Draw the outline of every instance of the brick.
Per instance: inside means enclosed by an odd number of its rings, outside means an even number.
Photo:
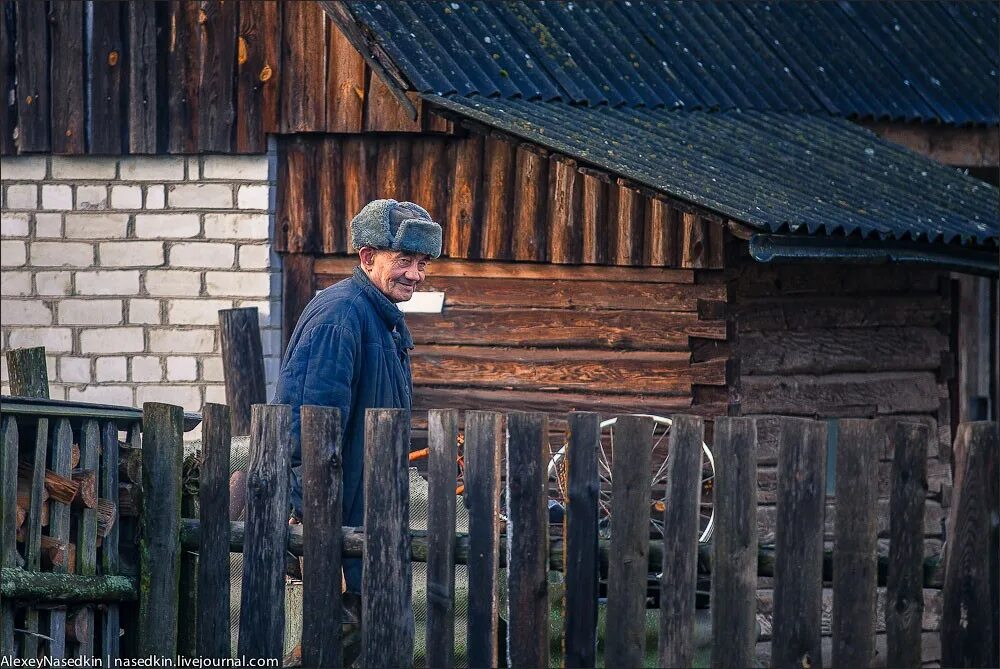
[[[201,378],[205,381],[211,381],[220,382],[224,381],[224,375],[222,361],[220,357],[211,357],[202,359],[202,369]]]
[[[84,238],[88,239],[105,238],[126,238],[129,215],[115,213],[87,214],[71,213],[65,215],[65,237],[70,238]]]
[[[65,356],[59,359],[59,377],[62,382],[67,383],[90,383],[92,379],[91,372],[91,358],[70,357]]]
[[[196,156],[189,156],[186,160],[187,170],[186,181],[199,181],[201,177],[200,159]]]
[[[204,385],[205,395],[205,403],[210,403],[225,404],[226,400],[225,385]]]
[[[192,381],[197,380],[197,358],[186,356],[171,356],[166,359],[168,381]]]
[[[30,180],[41,180],[45,178],[47,168],[45,156],[13,156],[0,158],[0,172],[5,180],[11,181]]]
[[[145,402],[159,402],[182,406],[187,411],[199,411],[201,407],[201,391],[199,386],[191,385],[150,385],[136,387],[136,404],[141,407]]]
[[[144,207],[147,209],[163,209],[165,206],[165,187],[162,185],[151,185],[147,187]]]
[[[123,320],[123,304],[121,300],[113,300],[101,299],[93,300],[67,299],[58,302],[58,319],[60,324],[77,325],[120,325]]]
[[[9,329],[8,348],[16,348],[44,346],[49,353],[64,352],[72,350],[72,331],[68,328],[34,328],[30,329]]]
[[[129,185],[119,185],[111,187],[111,207],[117,209],[142,209],[142,192],[141,187]]]
[[[43,302],[36,300],[17,300],[3,299],[1,308],[4,326],[15,325],[50,325],[53,321],[51,308]]]
[[[243,185],[238,188],[237,195],[238,209],[270,210],[270,187],[266,185]]]
[[[119,353],[142,352],[144,348],[144,333],[142,328],[136,327],[121,327],[117,328],[99,328],[83,330],[80,334],[80,349],[82,353]]]
[[[117,170],[117,159],[110,157],[83,157],[79,156],[65,157],[53,156],[51,166],[53,179],[94,180],[106,180],[115,178]]]
[[[95,365],[96,375],[96,381],[99,383],[105,383],[111,381],[127,381],[127,360],[125,357],[115,356],[97,358]]]
[[[128,322],[131,324],[160,324],[161,320],[160,315],[160,304],[159,300],[149,299],[133,299],[128,301]]]
[[[102,209],[107,208],[108,202],[108,194],[106,186],[90,185],[78,186],[76,190],[76,208],[80,210],[95,209]]]
[[[29,217],[25,214],[16,214],[4,212],[0,220],[0,236],[7,237],[27,237],[29,233]]]
[[[168,187],[168,204],[170,208],[193,209],[224,209],[233,207],[232,188],[229,184],[181,184]]]
[[[178,243],[171,246],[170,250],[169,263],[171,267],[224,268],[230,268],[234,265],[235,251],[235,245],[230,243],[191,242],[187,243]]]
[[[68,388],[67,399],[73,401],[80,401],[129,407],[134,406],[132,387],[119,385],[115,386],[103,385],[91,385],[80,388]]]
[[[205,214],[205,237],[210,239],[268,240],[269,219],[267,214]]]
[[[168,316],[167,322],[171,324],[186,325],[217,325],[219,321],[218,310],[232,308],[232,302],[228,300],[184,299],[168,300],[167,312]]]
[[[5,271],[0,273],[0,295],[7,296],[26,296],[31,294],[31,282],[32,274],[29,272]]]
[[[153,356],[136,356],[131,359],[131,375],[132,381],[149,381],[158,382],[162,380],[163,374],[161,358]]]
[[[206,290],[209,295],[224,295],[254,297],[268,296],[270,288],[269,274],[261,272],[216,272],[208,271],[206,275]]]
[[[91,272],[77,272],[75,279],[76,294],[84,295],[135,295],[139,294],[139,271],[98,270]]]
[[[200,294],[201,286],[201,276],[199,272],[178,270],[151,270],[145,273],[145,287],[148,294],[158,296],[194,297]]]
[[[4,267],[10,267],[23,266],[26,262],[26,244],[22,241],[4,240],[0,242],[0,264]]]
[[[164,246],[162,242],[149,242],[128,241],[124,242],[101,242],[98,247],[101,266],[110,267],[154,267],[164,265]]]
[[[135,218],[135,235],[140,238],[188,238],[196,236],[200,233],[200,222],[197,214],[172,214],[138,214]]]
[[[57,296],[68,295],[72,293],[72,274],[67,271],[40,271],[35,274],[35,278],[36,294],[44,296]]]
[[[6,192],[5,209],[22,210],[35,210],[38,206],[38,187],[34,184],[16,184],[8,187]]]
[[[175,328],[150,329],[150,351],[166,353],[210,353],[214,351],[215,345],[215,331],[208,329],[186,330],[179,330]]]
[[[74,242],[34,242],[31,246],[31,262],[34,267],[57,267],[61,266],[90,267],[94,265],[94,246],[88,243]]]
[[[71,186],[60,184],[45,184],[42,188],[42,208],[48,210],[71,210],[73,207],[73,198]]]
[[[35,216],[35,238],[61,238],[63,235],[62,229],[63,215],[58,213],[37,213]]]
[[[245,156],[223,155],[213,155],[203,157],[202,178],[207,179],[248,180],[255,180],[264,181],[268,179],[268,164],[266,156]]]
[[[239,248],[239,267],[242,269],[266,269],[270,268],[270,246],[265,244],[263,245],[244,245]]]
[[[184,177],[184,158],[171,156],[136,156],[121,159],[121,181],[182,181]]]

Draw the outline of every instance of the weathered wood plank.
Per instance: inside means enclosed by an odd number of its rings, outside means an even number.
[[[484,141],[482,135],[472,134],[466,138],[451,145],[449,151],[449,160],[453,167],[453,173],[451,179],[451,197],[448,208],[448,217],[444,232],[445,254],[453,258],[474,258],[478,256],[482,202],[481,194],[483,189],[482,174]]]
[[[39,398],[49,398],[46,355],[44,346],[19,349],[11,349],[6,352],[10,390],[11,394],[15,396]]]
[[[258,77],[262,85],[262,125],[264,134],[280,132],[281,114],[281,85],[282,55],[284,39],[283,10],[282,3],[263,0],[263,27],[261,31],[261,42],[263,58]]]
[[[49,33],[47,23],[47,3],[41,2],[15,3],[16,29],[15,54],[17,124],[16,142],[19,153],[50,151],[50,90]]]
[[[680,267],[687,268],[707,268],[707,233],[705,220],[693,213],[683,212],[681,216],[681,223],[679,233]]]
[[[610,183],[609,177],[604,173],[581,168],[580,172],[582,194],[580,215],[582,231],[582,262],[604,265],[607,261],[608,251],[609,211],[612,205],[611,198],[615,188]]]
[[[377,143],[367,136],[354,136],[346,135],[341,137],[342,155],[342,172],[345,236],[348,250],[353,249],[349,227],[351,219],[370,201],[375,198],[375,181],[373,177],[377,164]],[[357,264],[357,257],[339,257],[338,262],[352,263],[345,274],[349,275]]]
[[[283,656],[283,638],[285,619],[284,600],[285,546],[289,516],[288,481],[291,408],[287,405],[254,405],[253,410],[247,482],[246,520],[246,544],[242,582],[238,655],[254,658],[276,658],[279,663]]]
[[[119,508],[118,435],[117,425],[112,421],[106,421],[101,423],[101,445],[99,491],[100,497],[111,501]],[[120,613],[118,603],[109,603],[104,610],[101,628],[101,657],[115,658],[120,656]],[[114,523],[107,535],[102,539],[101,552],[101,569],[104,576],[116,576],[119,571],[119,540],[120,520]]]
[[[288,342],[300,315],[315,293],[313,266],[313,256],[304,254],[289,254],[283,259],[282,286],[283,305],[282,322],[282,334],[283,348]]]
[[[377,160],[375,197],[396,199],[398,201],[407,201],[410,197],[410,184],[409,180],[411,156],[411,141],[407,138],[380,138],[378,142],[378,156]]]
[[[414,96],[411,101],[418,110],[417,118],[411,118],[410,113],[378,73],[373,72],[369,69],[366,76],[367,88],[364,95],[365,108],[364,113],[364,130],[368,132],[387,132],[416,133],[422,131],[422,122],[419,115],[420,99]]]
[[[888,327],[939,328],[948,321],[949,307],[939,295],[916,294],[872,297],[791,296],[778,299],[744,299],[734,306],[740,334],[752,331],[795,331],[806,330],[823,331],[833,328],[865,328]]]
[[[27,526],[25,546],[25,560],[27,569],[40,572],[41,558],[41,550],[40,545],[43,521],[44,484],[49,438],[49,419],[39,418],[35,426],[35,441],[32,457],[33,466],[30,490],[31,498],[28,515],[26,521]],[[25,639],[25,641],[33,645],[37,644],[37,639]],[[37,611],[34,620],[35,627],[33,631],[37,631]],[[30,611],[27,623],[30,631],[31,626]]]
[[[16,91],[16,78],[13,64],[16,60],[15,47],[15,0],[0,0],[0,155],[14,155],[18,151],[14,136],[14,130],[17,125],[17,111],[18,103]]]
[[[547,245],[547,231],[548,153],[526,142],[518,145],[516,155],[511,251],[512,258],[518,260],[542,262],[546,259]]]
[[[326,132],[349,133],[358,133],[362,131],[364,104],[366,67],[362,56],[350,43],[336,24],[331,22],[329,28],[329,46],[327,80],[327,109]]]
[[[645,207],[644,254],[643,260],[644,264],[656,267],[673,267],[677,265],[677,229],[680,212],[673,208],[665,201],[658,198],[647,198]]]
[[[618,265],[635,266],[643,263],[644,196],[625,179],[618,179],[612,186],[612,194],[614,219],[608,222],[613,228],[613,232],[609,236],[612,247],[611,262]]]
[[[899,422],[890,433],[890,440],[893,450],[890,508],[890,535],[885,614],[885,626],[887,634],[887,665],[893,667],[921,667],[921,622],[923,611],[923,527],[927,488],[927,449],[930,433],[926,426]]]
[[[707,258],[706,263],[708,268],[713,269],[721,269],[725,267],[725,247],[726,231],[722,223],[714,221],[706,221],[707,234],[708,238],[707,245]]]
[[[84,576],[93,576],[97,574],[97,508],[83,508],[77,513],[75,518],[76,554],[77,563],[75,573]],[[80,464],[81,469],[99,472],[99,454],[101,438],[99,423],[95,420],[85,420],[80,429]],[[83,638],[77,638],[79,656],[94,656],[93,608],[83,607],[76,614],[82,625]]]
[[[755,600],[757,580],[756,465],[757,431],[754,419],[721,417],[715,421],[713,451],[715,462],[714,502],[715,526],[713,537],[713,570],[711,584],[712,638],[712,666],[717,669],[733,667],[747,667],[752,665],[756,639],[755,618]]]
[[[198,100],[200,89],[198,83],[202,57],[198,37],[198,12],[201,3],[185,2],[175,2],[168,5],[170,13],[170,30],[168,54],[168,79],[171,83],[168,92],[169,125],[168,130],[168,150],[172,153],[197,153],[198,147],[199,125]]]
[[[90,142],[89,147],[90,153],[117,155],[123,152],[124,129],[127,117],[125,109],[128,101],[127,89],[128,84],[125,21],[125,5],[117,2],[103,3],[92,4],[93,26],[90,66],[88,74],[91,89],[90,104]]]
[[[368,409],[366,413],[364,490],[366,535],[362,583],[362,637],[361,666],[394,667],[409,666],[412,662],[414,638],[411,602],[412,571],[410,562],[408,453],[409,449],[409,411],[401,409]]]
[[[294,253],[315,253],[321,251],[321,222],[319,218],[319,201],[317,193],[316,154],[318,143],[305,135],[278,141],[278,187],[276,193],[276,250]]]
[[[872,415],[876,414],[936,412],[938,407],[937,384],[934,375],[929,372],[880,372],[861,374],[837,374],[824,376],[798,375],[770,376],[745,376],[741,378],[742,394],[742,413],[747,414],[769,413],[797,415]]]
[[[578,171],[576,161],[560,155],[552,155],[549,160],[549,204],[548,217],[549,251],[548,255],[550,262],[560,264],[580,263],[582,256],[582,229],[580,213],[582,198],[582,176]]]
[[[447,221],[448,199],[448,182],[447,145],[446,140],[434,137],[422,137],[413,141],[410,171],[410,199],[427,210],[435,221]]]
[[[465,501],[469,514],[469,540],[470,554],[475,556],[468,569],[469,591],[469,605],[467,639],[467,659],[470,667],[495,667],[498,662],[498,633],[499,598],[497,581],[499,562],[499,498],[500,468],[504,439],[503,418],[501,414],[481,411],[468,411],[465,416],[464,444],[466,497]]]
[[[311,2],[281,3],[283,31],[281,66],[284,75],[280,77],[280,97],[281,113],[279,119],[282,133],[321,131],[326,127],[326,35],[328,20],[319,4]]]
[[[59,419],[54,422],[49,451],[49,466],[57,474],[68,477],[72,471],[70,463],[73,438],[71,425],[69,419]],[[50,497],[49,504],[49,536],[61,543],[61,549],[64,553],[59,564],[53,564],[52,572],[65,573],[68,569],[70,562],[65,554],[66,548],[70,541],[71,523],[71,512],[70,505],[61,503]],[[49,650],[54,658],[66,658],[66,608],[50,610],[49,617],[49,634],[51,638]]]
[[[129,96],[127,113],[128,119],[128,140],[127,151],[132,154],[156,154],[159,147],[159,138],[162,132],[160,106],[158,80],[158,58],[156,17],[157,5],[153,0],[139,0],[128,4],[127,10],[129,55],[127,60]]]
[[[52,152],[56,154],[83,154],[85,150],[84,112],[85,108],[84,91],[84,29],[83,22],[84,4],[67,0],[53,0],[49,5],[49,22],[51,53],[50,75],[52,88],[59,93],[51,97],[50,104]]]
[[[773,658],[774,666],[822,666],[821,640],[821,611],[826,450],[826,423],[786,417],[782,422],[781,440],[778,461],[779,475],[779,502],[775,541],[775,588]]]
[[[647,570],[648,536],[650,528],[650,492],[649,487],[653,424],[652,418],[640,416],[619,416],[615,428],[615,440],[619,447],[629,453],[629,457],[612,458],[612,504],[611,550],[609,555],[607,619],[605,657],[606,666],[637,667],[643,665],[645,634],[645,605]]]
[[[547,572],[548,526],[547,489],[548,428],[545,414],[537,413],[512,412],[507,415],[507,458],[508,576],[508,667],[529,669],[549,665],[549,645],[548,624],[549,609]]]
[[[877,572],[877,532],[876,528],[877,468],[879,449],[884,432],[880,424],[871,420],[848,419],[839,421],[839,437],[836,455],[836,511],[833,565],[833,584],[834,594],[832,618],[833,645],[832,660],[835,667],[869,666],[874,658],[875,629],[874,624]]]
[[[456,514],[456,499],[455,495],[458,427],[458,412],[452,409],[442,410],[436,409],[429,412],[428,419],[428,505],[427,603],[426,652],[427,666],[451,669],[455,666],[455,577],[454,566]]]
[[[199,151],[229,153],[233,146],[235,123],[235,93],[234,86],[237,70],[237,30],[239,26],[236,3],[223,0],[203,0],[200,10],[198,35],[202,56],[199,75]]]
[[[270,27],[265,14],[270,10],[265,5],[272,4],[261,0],[248,0],[238,3],[238,33],[236,44],[235,130],[234,151],[242,153],[263,153],[266,149],[266,140],[264,128],[265,100],[264,90],[267,82],[263,75],[267,55],[265,49],[269,37],[264,33]]]
[[[198,563],[197,656],[207,658],[227,658],[231,656],[229,546],[229,492],[231,428],[230,408],[220,404],[207,403],[203,408],[201,462],[199,476],[199,517],[203,532]]]
[[[301,410],[301,433],[303,476],[303,525],[309,529],[304,535],[303,564],[302,663],[304,667],[338,667],[343,663],[342,646],[341,558],[342,548],[342,452],[340,411],[331,407],[303,406]]]
[[[599,558],[598,549],[598,506],[599,484],[597,450],[600,444],[600,414],[579,412],[569,414],[569,432],[566,458],[568,495],[566,508],[565,549],[565,608],[566,612],[565,667],[595,667],[597,642]]]
[[[491,135],[485,139],[484,172],[484,185],[485,189],[482,222],[481,258],[488,259],[508,260],[512,258],[511,251],[513,227],[514,189],[516,181],[515,166],[515,158],[516,144],[500,136]]]
[[[341,138],[328,135],[317,140],[313,177],[316,181],[315,192],[320,245],[324,253],[343,253],[348,251],[347,241],[350,221],[343,209],[344,202],[341,166],[343,161]]]
[[[19,567],[22,560],[16,549],[16,530],[17,464],[19,435],[17,418],[5,415],[2,419],[2,435],[3,451],[0,455],[0,540],[0,568]],[[2,657],[15,657],[15,607],[13,601],[5,600],[0,607],[0,637]]]
[[[238,436],[250,434],[252,405],[266,403],[266,381],[259,324],[259,315],[256,307],[219,310],[220,334],[223,368],[232,434]]]

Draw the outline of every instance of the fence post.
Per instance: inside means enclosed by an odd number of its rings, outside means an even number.
[[[836,500],[833,563],[832,666],[845,668],[870,666],[874,658],[875,629],[874,625],[877,578],[877,485],[878,457],[885,436],[883,428],[874,420],[847,419],[839,421],[839,439],[836,453]]]
[[[119,493],[119,477],[118,464],[119,460],[118,427],[112,420],[101,424],[101,446],[100,497],[113,502],[118,513],[107,534],[102,540],[101,555],[101,565],[104,575],[117,575],[119,570],[119,532],[121,521]],[[101,649],[101,657],[114,659],[120,657],[120,613],[118,604],[109,603],[103,614]]]
[[[715,484],[714,489],[715,524],[711,581],[712,647],[712,666],[716,669],[753,666],[754,660],[758,537],[757,526],[757,487],[756,464],[757,439],[756,424],[752,418],[716,418],[714,429]]]
[[[498,627],[499,597],[497,581],[499,562],[499,501],[498,490],[503,440],[503,415],[494,412],[470,411],[465,414],[465,464],[466,503],[469,513],[469,558],[468,562],[469,598],[467,645],[468,663],[471,669],[498,666]]]
[[[38,398],[49,398],[46,358],[46,351],[44,347],[31,347],[33,348],[11,349],[6,352],[10,390],[11,394],[16,396]]]
[[[140,656],[176,657],[177,652],[179,607],[181,487],[183,448],[183,409],[179,406],[157,403],[144,403],[143,408],[143,434],[142,465],[143,499],[141,516],[142,528],[140,543],[140,598],[138,651]]]
[[[429,504],[428,533],[426,654],[428,667],[452,669],[455,663],[454,652],[454,600],[455,586],[454,553],[456,518],[456,497],[455,493],[457,457],[458,412],[454,410],[430,410],[428,416],[428,439],[429,443],[428,466]]]
[[[220,336],[227,404],[230,408],[231,431],[234,436],[249,435],[251,426],[251,405],[266,403],[266,383],[259,323],[258,309],[254,307],[219,310]]]
[[[569,415],[568,449],[566,455],[568,496],[566,512],[566,541],[564,559],[566,627],[565,652],[565,666],[571,668],[590,668],[595,666],[596,656],[598,610],[597,606],[599,575],[598,507],[600,483],[597,466],[600,443],[600,415],[589,412],[574,412]]]
[[[362,581],[362,667],[396,667],[411,666],[413,658],[413,615],[411,603],[412,573],[410,559],[408,456],[410,437],[410,412],[402,409],[366,409],[364,490],[365,508],[365,545]]]
[[[199,549],[197,590],[198,598],[196,633],[197,656],[207,658],[227,658],[231,656],[229,544],[230,531],[228,482],[230,469],[231,441],[229,408],[224,405],[209,403],[203,407],[201,464],[199,479],[199,512],[201,535]]]
[[[256,404],[252,407],[251,434],[247,481],[244,563],[241,598],[240,630],[238,640],[238,654],[250,658],[283,659],[285,556],[289,516],[288,485],[291,408],[287,405],[268,405]]]
[[[302,406],[300,410],[303,501],[303,546],[302,667],[338,667],[342,665],[342,607],[341,584],[342,552],[342,463],[340,409],[316,406]]]
[[[96,508],[82,508],[76,521],[76,573],[85,576],[97,575],[97,512]],[[79,468],[99,475],[100,426],[96,420],[85,420],[81,426],[79,447],[80,451]],[[83,638],[77,638],[80,655],[89,657],[94,655],[93,608],[85,605],[77,613],[77,619],[81,624],[79,628],[83,633]]]
[[[12,416],[2,416],[2,445],[3,449],[0,453],[0,567],[17,567],[19,560],[16,548],[16,515],[18,432],[17,420]],[[16,655],[14,644],[14,629],[15,607],[13,601],[3,600],[0,610],[0,657],[12,657]]]
[[[57,474],[68,477],[71,475],[71,451],[73,440],[72,428],[68,419],[63,418],[55,421],[51,442],[51,469]],[[68,558],[67,552],[71,536],[71,506],[49,499],[49,535],[62,543],[63,558],[59,565],[53,565],[52,571],[62,573],[67,572]],[[66,654],[66,607],[60,607],[50,610],[49,617],[50,652],[53,658],[64,658]]]
[[[507,539],[508,623],[508,665],[513,669],[543,667],[549,665],[548,604],[548,544],[547,479],[548,427],[547,416],[542,413],[510,412],[507,417],[507,482],[508,534]]]
[[[647,583],[650,518],[650,468],[654,422],[648,417],[627,415],[618,417],[614,427],[615,441],[612,457],[611,546],[609,554],[607,616],[605,662],[607,666],[634,667],[643,666],[645,658],[645,606]]]
[[[823,544],[827,428],[824,422],[782,417],[778,460],[778,489],[775,540],[775,575],[772,656],[773,665],[777,667],[822,667],[821,630]]]

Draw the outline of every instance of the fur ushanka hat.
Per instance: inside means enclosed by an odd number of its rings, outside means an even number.
[[[352,242],[356,250],[366,246],[377,248],[409,252],[428,255],[436,259],[441,255],[442,241],[442,227],[434,221],[426,210],[411,202],[398,202],[392,199],[380,199],[368,203],[354,218],[351,223]]]

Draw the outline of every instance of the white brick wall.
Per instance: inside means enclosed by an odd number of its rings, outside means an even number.
[[[280,353],[280,262],[269,243],[273,222],[273,155],[269,156],[53,157],[38,156],[1,159],[2,221],[0,292],[0,347],[4,349],[43,345],[49,354],[50,393],[54,398],[140,406],[143,401],[167,401],[197,412],[206,401],[225,401],[217,311],[234,307],[257,306],[260,311],[269,396],[272,390]],[[0,364],[2,391],[8,393],[6,365]]]

